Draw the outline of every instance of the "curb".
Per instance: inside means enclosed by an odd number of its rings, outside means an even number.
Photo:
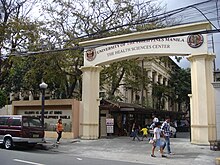
[[[44,150],[48,150],[58,148],[59,145],[55,143],[50,142],[47,142],[43,143],[38,143],[36,147],[37,148]]]

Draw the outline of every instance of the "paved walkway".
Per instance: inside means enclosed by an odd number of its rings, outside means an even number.
[[[95,140],[93,140],[61,139],[61,144],[58,145],[58,148],[51,149],[56,151],[64,153],[83,158],[84,157],[103,159],[130,162],[145,164],[158,165],[215,165],[215,159],[220,156],[220,151],[212,151],[209,146],[200,146],[191,144],[189,138],[180,137],[178,138],[171,138],[171,148],[175,155],[170,155],[166,158],[162,158],[158,150],[155,152],[156,158],[152,158],[150,155],[151,151],[151,146],[146,139],[143,141],[134,141],[129,137],[115,137],[111,138],[106,138]],[[54,142],[55,139],[45,139],[49,142]]]

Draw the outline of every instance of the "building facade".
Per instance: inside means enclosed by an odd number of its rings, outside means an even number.
[[[172,111],[181,111],[178,108],[177,104],[171,104],[169,98],[167,97],[163,98],[162,106],[158,107],[156,103],[160,101],[156,99],[153,95],[153,85],[155,84],[164,86],[168,86],[171,75],[169,74],[181,68],[169,57],[162,57],[158,58],[150,58],[144,59],[139,61],[141,68],[142,66],[144,76],[148,78],[149,82],[147,86],[147,87],[143,88],[142,85],[139,87],[139,91],[137,92],[132,90],[131,88],[123,87],[120,88],[121,93],[123,94],[125,98],[124,102],[129,103],[133,103],[141,105],[144,107],[147,107],[161,110]]]

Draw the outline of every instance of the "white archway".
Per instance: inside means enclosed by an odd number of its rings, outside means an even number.
[[[204,22],[202,23],[198,23],[178,26],[148,31],[134,33],[93,40],[79,43],[81,44],[79,45],[85,47],[84,58],[84,65],[81,69],[83,72],[83,83],[82,100],[80,129],[81,138],[86,139],[97,139],[99,134],[99,75],[101,70],[101,66],[106,64],[124,59],[148,56],[169,56],[174,55],[187,56],[191,64],[192,94],[190,95],[191,105],[191,131],[192,129],[191,139],[192,143],[199,144],[209,144],[209,140],[216,140],[215,110],[214,105],[214,90],[212,86],[212,66],[215,56],[208,53],[207,39],[207,35],[199,35],[195,36],[189,35],[185,35],[177,36],[180,34],[186,34],[212,29],[209,23]],[[176,36],[174,37],[165,37],[167,36]],[[133,42],[127,42],[129,41],[135,41]]]

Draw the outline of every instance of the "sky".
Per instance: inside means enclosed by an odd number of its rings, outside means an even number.
[[[166,2],[167,6],[167,11],[174,10],[179,8],[188,6],[193,4],[203,2],[208,0],[163,0],[164,5]],[[215,50],[214,50],[216,57],[215,61],[216,69],[219,68],[220,70],[220,46],[218,46],[220,43],[220,33],[216,33],[215,35],[214,33],[214,46]],[[189,67],[190,67],[190,63],[185,57],[178,65],[184,68]],[[220,28],[219,25],[218,27],[216,22],[217,29],[218,28]],[[202,14],[201,17],[203,17]]]

